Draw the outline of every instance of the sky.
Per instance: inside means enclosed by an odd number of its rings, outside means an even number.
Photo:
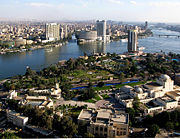
[[[0,19],[20,19],[51,20],[76,20],[74,21],[82,20],[95,20],[99,19],[99,20],[103,19],[107,20],[124,21],[129,21],[142,22],[146,21],[153,22],[161,22],[180,23],[180,0],[0,0]]]

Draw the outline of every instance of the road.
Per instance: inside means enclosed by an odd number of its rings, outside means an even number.
[[[71,100],[67,101],[63,100],[56,100],[55,108],[56,107],[60,105],[69,105],[73,106],[77,105],[78,106],[82,106],[87,105],[89,109],[90,108],[94,108],[95,110],[96,106],[94,103],[83,102],[81,101],[75,101]]]
[[[108,98],[110,99],[104,100],[100,100],[95,103],[91,103],[80,101],[76,101],[72,100],[66,101],[62,98],[61,98],[57,100],[56,101],[54,105],[56,107],[60,105],[69,105],[73,106],[77,105],[78,106],[82,106],[87,105],[89,109],[90,108],[91,108],[95,109],[99,107],[105,107],[103,108],[112,107],[117,109],[120,108],[122,109],[123,107],[118,103],[116,101],[113,97]]]

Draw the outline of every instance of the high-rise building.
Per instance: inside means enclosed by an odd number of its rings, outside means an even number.
[[[102,37],[102,40],[105,41],[106,41],[106,21],[105,20],[99,21],[98,19],[97,24],[97,33],[98,37]]]
[[[146,20],[145,25],[145,29],[149,28],[148,27],[148,22]]]
[[[128,52],[136,52],[137,50],[137,39],[138,39],[137,35],[137,31],[135,30],[129,30],[128,33]]]
[[[61,27],[60,30],[60,38],[61,40],[65,38],[64,37],[63,27]]]
[[[68,32],[67,25],[65,25],[64,28],[64,37],[67,38],[68,36]]]
[[[60,25],[56,23],[50,23],[46,24],[45,31],[46,29],[46,39],[54,41],[55,40],[59,40],[60,39],[60,35],[59,30],[60,32]]]

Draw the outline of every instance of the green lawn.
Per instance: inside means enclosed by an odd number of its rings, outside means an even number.
[[[94,98],[86,100],[85,101],[85,102],[94,103],[102,99],[98,96],[98,95],[97,93],[94,97]]]
[[[102,87],[94,87],[93,89],[96,91],[107,90],[111,89],[111,86],[104,86]]]
[[[140,85],[147,83],[144,81],[140,81],[142,82],[132,83],[127,84],[129,83],[125,84],[123,84],[115,85],[115,86],[117,89],[122,87],[126,85],[133,86],[131,87],[135,86]]]
[[[94,98],[95,99],[98,101],[102,99],[100,98],[99,95],[96,94]]]
[[[114,87],[118,88],[117,89],[122,87],[126,85],[132,86],[132,87],[137,85],[141,85],[147,83],[144,81],[140,81],[142,82],[132,83],[127,84],[129,83],[126,84],[122,84],[114,85]],[[102,87],[96,87],[92,88],[96,91],[107,90],[108,90],[112,88],[113,86],[104,86]]]
[[[109,95],[105,94],[101,95],[103,98],[104,99],[109,99],[111,97]]]
[[[86,102],[93,103],[97,102],[95,100],[91,99],[87,100],[84,101]]]
[[[108,79],[110,74],[108,71],[100,70],[86,70],[88,71],[80,70],[76,70],[71,72],[70,73],[65,75],[67,77],[74,77],[73,81],[80,80],[78,79],[82,80],[86,81],[86,82],[90,80],[93,81],[98,81],[104,79]],[[100,76],[103,78],[101,79],[99,79],[95,77]],[[89,74],[89,72],[92,72],[92,74]]]

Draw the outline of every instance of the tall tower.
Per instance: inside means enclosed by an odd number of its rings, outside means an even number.
[[[98,37],[102,37],[102,40],[105,41],[106,41],[106,21],[105,20],[99,21],[98,19],[97,24],[97,33]]]
[[[56,23],[48,23],[47,25],[46,23],[45,29],[46,35],[46,39],[51,40],[59,40],[60,39],[60,35],[59,31],[60,29],[60,25]]]
[[[67,25],[65,25],[64,28],[64,37],[67,38],[68,36],[68,32]]]
[[[61,40],[65,38],[64,37],[63,27],[61,27],[60,30],[60,38]]]
[[[149,28],[148,27],[148,22],[146,20],[145,25],[145,29]]]
[[[137,30],[129,30],[128,33],[128,52],[136,52],[137,50],[137,38],[138,40],[137,34]]]

